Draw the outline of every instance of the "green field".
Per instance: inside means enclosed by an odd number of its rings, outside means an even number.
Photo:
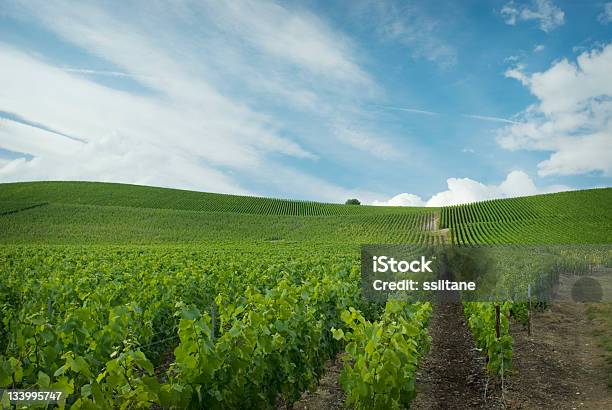
[[[441,243],[439,229],[450,229],[449,241],[457,244],[542,243],[612,243],[612,189],[597,189],[490,201],[442,208],[354,206],[226,195],[118,184],[75,182],[37,182],[2,184],[0,191],[0,243],[85,244],[146,244],[290,242],[312,242],[324,244],[358,245],[364,243]],[[434,226],[435,214],[439,214],[439,227]]]
[[[5,215],[0,221],[0,243],[83,244],[166,244],[273,243],[310,242],[319,244],[358,245],[362,243],[433,242],[437,239],[422,228],[432,222],[435,209],[361,206],[354,206],[246,197],[115,184],[91,183],[63,183],[41,182],[22,184],[5,184],[0,186],[0,210],[17,210],[40,204],[38,207]]]
[[[612,243],[612,189],[606,188],[534,196],[519,198],[493,200],[465,205],[446,207],[441,210],[441,228],[451,228],[453,243],[462,244],[494,244],[505,243],[528,244],[555,243]]]
[[[371,243],[457,244],[506,243],[555,244],[612,244],[612,189],[608,188],[485,202],[440,209],[355,206],[213,194],[118,184],[41,182],[0,184],[0,349],[0,387],[54,389],[65,391],[64,403],[77,408],[120,408],[162,406],[174,408],[211,408],[274,407],[278,399],[290,404],[319,381],[325,361],[345,349],[347,360],[342,378],[349,406],[360,408],[394,408],[408,405],[416,393],[414,382],[416,367],[428,348],[427,324],[432,307],[427,304],[388,303],[382,307],[363,302],[359,286],[359,245]],[[491,311],[488,305],[470,305],[467,311],[481,340],[490,340]],[[489,345],[492,359],[511,354],[511,338]],[[513,306],[504,305],[507,315]]]
[[[110,183],[68,182],[33,182],[31,183],[21,183],[3,184],[0,193],[0,201],[26,200],[33,203],[44,203],[103,206],[115,206],[137,208],[168,209],[190,211],[217,212],[265,215],[319,216],[340,215],[370,215],[412,213],[411,209],[392,207],[348,206],[337,204],[277,199],[248,196],[240,196],[133,185]]]

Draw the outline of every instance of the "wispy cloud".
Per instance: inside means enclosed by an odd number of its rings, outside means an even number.
[[[371,134],[364,130],[351,126],[344,125],[337,128],[335,132],[336,137],[343,142],[357,149],[379,158],[384,159],[397,159],[402,157],[402,155],[398,148],[389,143],[383,138]]]
[[[201,17],[207,16],[207,19],[226,35],[237,35],[261,52],[309,71],[321,75],[361,84],[370,83],[370,77],[359,67],[352,54],[353,46],[349,40],[333,30],[314,15],[304,10],[292,10],[274,2],[262,1],[239,0],[228,3],[220,3],[216,1],[204,1],[204,6],[199,10],[193,6]]]
[[[602,24],[606,25],[612,22],[612,2],[608,2],[604,4],[602,12],[598,15],[598,21]]]
[[[565,15],[564,11],[554,4],[552,0],[532,0],[530,5],[522,4],[518,4],[514,1],[511,1],[502,8],[500,13],[503,17],[506,24],[510,25],[514,25],[519,21],[527,21],[534,20],[538,21],[540,29],[546,33],[564,24]]]
[[[457,62],[457,49],[439,34],[446,24],[436,16],[429,13],[417,3],[366,0],[352,3],[353,9],[357,9],[362,22],[373,29],[384,42],[393,42],[403,45],[409,52],[411,57],[429,61],[443,68],[453,67]]]
[[[171,10],[153,4],[132,13],[122,13],[107,3],[73,3],[51,0],[41,4],[9,3],[10,14],[22,16],[62,39],[65,43],[97,58],[96,67],[107,65],[113,69],[101,70],[81,66],[63,67],[53,64],[47,50],[21,50],[0,41],[0,76],[12,79],[4,84],[0,97],[0,108],[30,122],[5,121],[0,130],[0,147],[33,155],[4,162],[0,169],[0,181],[42,179],[84,179],[139,183],[224,192],[248,193],[240,181],[245,179],[290,196],[337,201],[352,191],[312,175],[279,157],[290,157],[306,161],[318,160],[317,146],[285,124],[285,116],[274,111],[273,104],[288,106],[309,123],[327,123],[332,115],[346,117],[348,124],[360,114],[354,108],[378,92],[376,83],[361,66],[355,44],[315,15],[301,8],[267,1],[242,1],[227,3],[212,1],[187,1]],[[123,78],[156,92],[142,95],[127,88],[118,89],[97,81],[96,76]],[[292,181],[305,180],[311,185],[308,193]],[[71,135],[78,135],[83,141],[69,141]],[[327,144],[346,144],[332,139]]]

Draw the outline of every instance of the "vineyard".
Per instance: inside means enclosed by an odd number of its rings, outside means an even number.
[[[213,194],[116,184],[46,183],[0,184],[0,343],[0,388],[52,389],[65,392],[59,407],[82,408],[272,408],[297,402],[304,392],[316,388],[328,360],[341,356],[344,363],[340,381],[350,408],[405,408],[418,396],[417,371],[432,342],[427,328],[437,307],[428,302],[412,304],[391,299],[382,305],[363,300],[360,287],[359,252],[360,244],[607,244],[612,243],[612,188],[485,202],[439,209],[356,206]],[[494,302],[468,302],[462,310],[477,345],[487,357],[486,367],[491,375],[501,375],[512,367],[513,340],[509,333],[510,315],[522,320],[524,303],[503,302],[500,307],[501,321],[497,335]],[[581,271],[589,268],[584,255],[610,267],[610,254],[587,246],[574,251],[547,249],[529,266],[521,267],[521,279],[540,280],[549,252],[564,253],[565,269]],[[509,273],[506,288],[521,288],[514,275]]]
[[[452,233],[452,242],[456,244],[510,244],[575,243],[612,243],[612,195],[610,189],[594,189],[528,197],[485,201],[466,205],[446,207],[441,210],[440,228],[450,228]]]
[[[128,207],[141,209],[145,208],[213,212],[223,212],[262,215],[323,216],[338,215],[373,215],[411,213],[411,209],[393,207],[347,206],[336,204],[245,196],[228,195],[132,185],[107,183],[67,182],[34,182],[26,183],[3,184],[0,193],[0,202],[18,199],[32,203],[45,203],[83,205]]]

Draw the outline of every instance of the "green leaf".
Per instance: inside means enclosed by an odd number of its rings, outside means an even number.
[[[38,378],[37,382],[39,389],[43,390],[47,390],[50,384],[50,377],[45,373],[39,370],[38,374]]]
[[[332,328],[331,331],[334,339],[337,340],[343,340],[344,338],[344,333],[342,329],[338,329]]]

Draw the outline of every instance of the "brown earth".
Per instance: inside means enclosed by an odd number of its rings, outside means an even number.
[[[514,370],[507,380],[505,387],[506,404],[508,408],[527,409],[553,408],[558,409],[612,409],[612,392],[607,385],[608,376],[603,352],[593,335],[593,324],[587,317],[587,305],[576,303],[556,303],[544,312],[535,312],[532,323],[532,335],[528,336],[523,326],[517,323],[511,323],[511,331],[514,341]]]
[[[607,386],[608,372],[605,361],[605,353],[593,335],[593,323],[587,318],[587,304],[565,303],[553,305],[544,312],[534,312],[531,338],[521,323],[511,321],[511,333],[514,339],[513,369],[505,375],[502,395],[501,380],[487,375],[485,371],[486,359],[475,347],[472,336],[467,327],[460,304],[439,305],[435,307],[429,330],[433,340],[430,352],[422,361],[417,376],[417,387],[420,391],[411,408],[422,409],[612,409],[612,390]],[[340,359],[327,364],[325,373],[316,392],[308,392],[294,405],[293,409],[339,409],[343,407],[344,396],[338,381],[342,364]]]
[[[468,328],[463,312],[463,306],[459,303],[438,304],[434,308],[432,319],[429,326],[429,331],[432,338],[432,344],[429,354],[422,361],[417,376],[417,387],[419,393],[410,408],[417,409],[493,409],[501,407],[499,390],[485,372],[486,359],[476,347],[472,336]]]
[[[324,374],[321,378],[316,391],[303,393],[301,399],[294,404],[292,408],[296,410],[335,410],[344,408],[345,395],[339,383],[339,379],[342,368],[341,354],[335,360],[331,360],[326,363]]]

